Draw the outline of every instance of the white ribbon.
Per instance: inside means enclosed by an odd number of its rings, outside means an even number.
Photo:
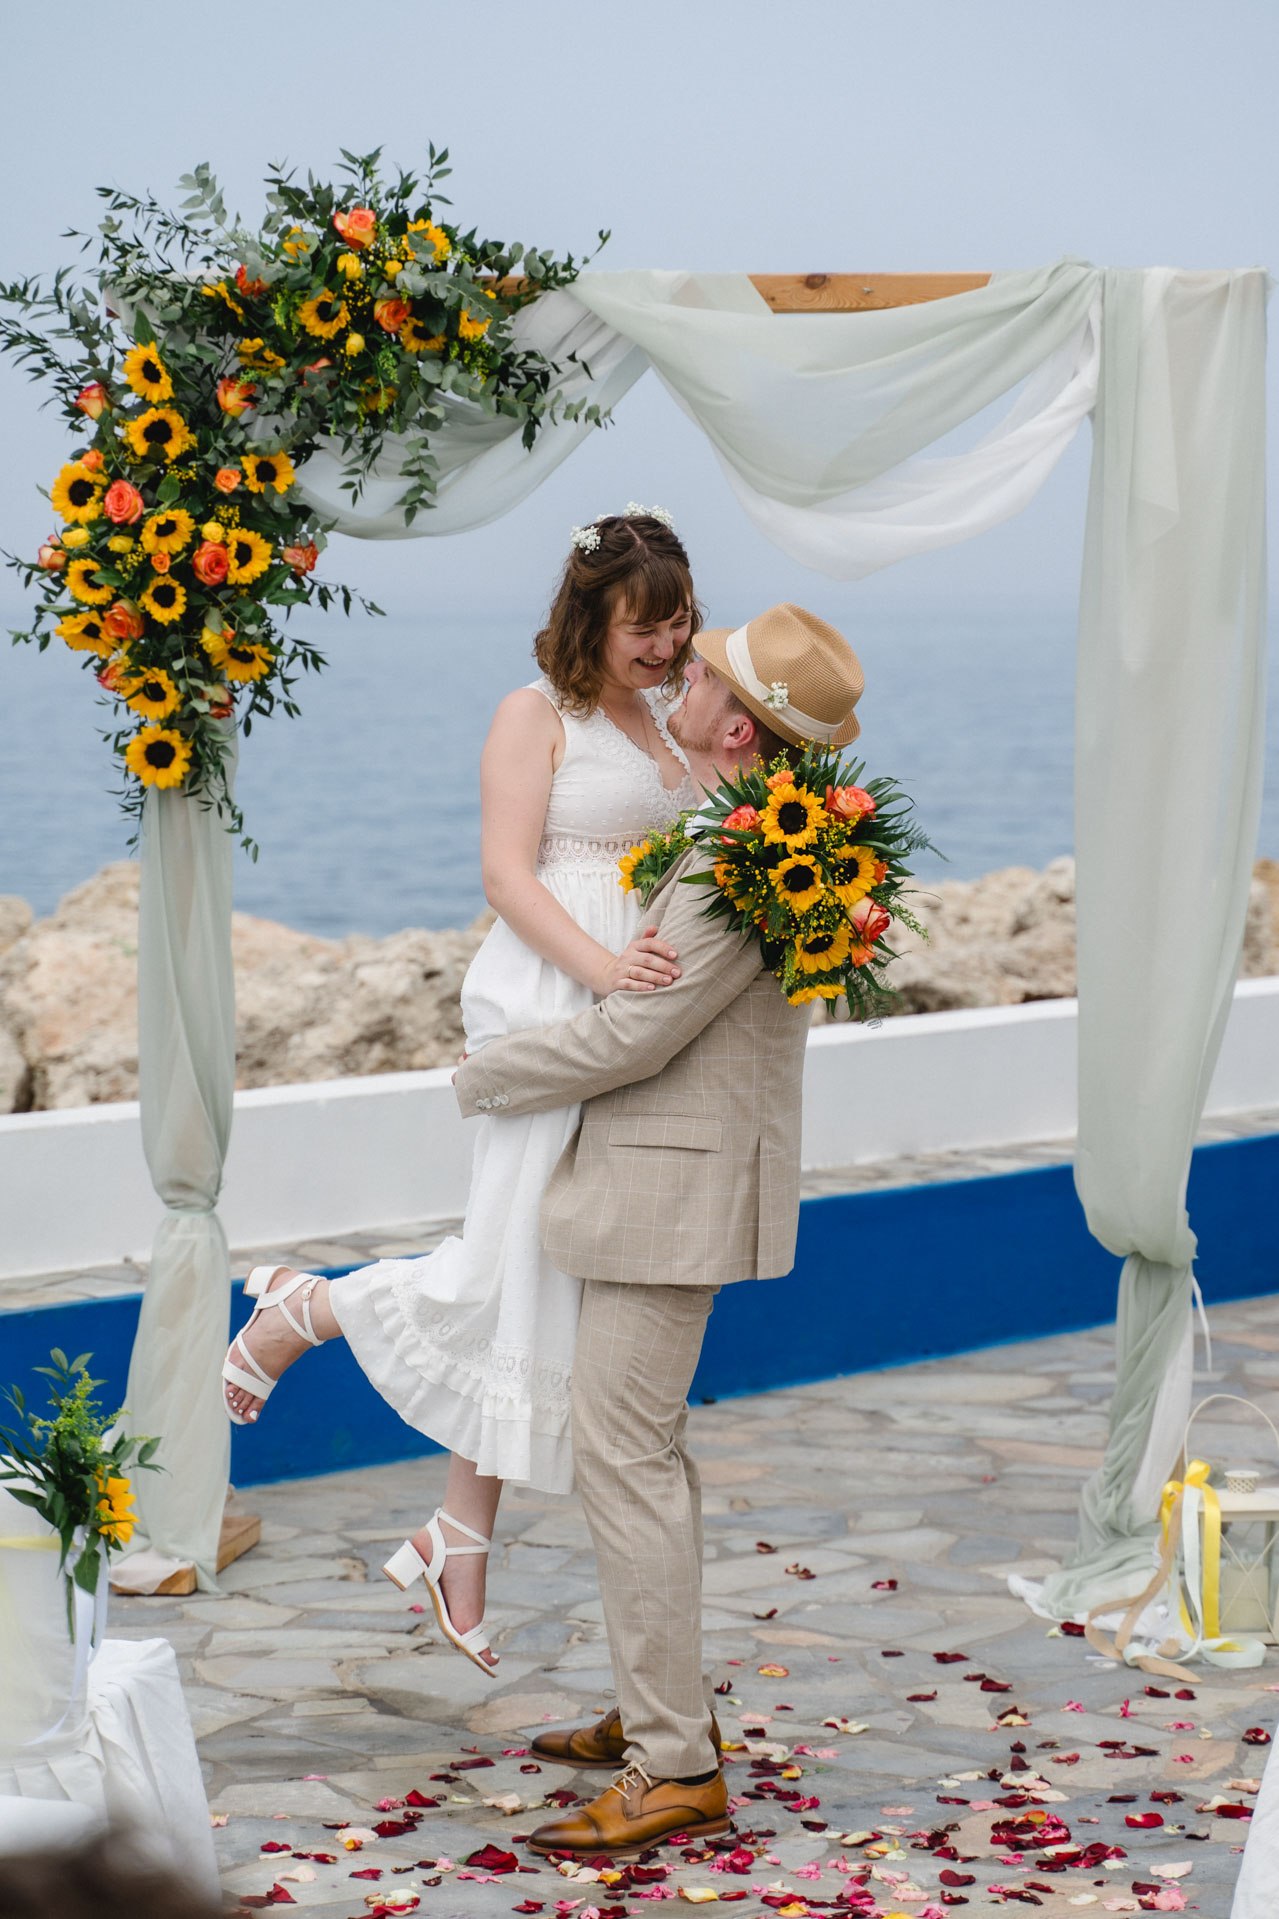
[[[820,721],[800,711],[787,700],[779,705],[774,689],[782,684],[778,681],[767,686],[756,674],[750,652],[747,626],[742,626],[730,634],[725,643],[727,661],[740,686],[767,707],[768,711],[802,737],[829,741],[841,722]]]

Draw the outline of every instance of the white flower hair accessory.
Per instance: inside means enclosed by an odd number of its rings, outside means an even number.
[[[764,702],[772,711],[783,712],[789,705],[789,691],[787,683],[779,680],[772,681],[768,690],[764,697]]]
[[[573,546],[586,553],[594,552],[600,546],[601,536],[596,525],[592,523],[582,527],[574,526],[571,531],[571,542]]]
[[[673,529],[673,516],[668,509],[658,506],[647,507],[631,500],[625,507],[622,517],[649,517],[657,520],[669,529]]]

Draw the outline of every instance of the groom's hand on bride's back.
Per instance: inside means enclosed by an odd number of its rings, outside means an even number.
[[[677,950],[657,936],[657,926],[651,925],[644,928],[603,971],[595,989],[601,998],[615,992],[649,992],[671,983],[680,977]]]

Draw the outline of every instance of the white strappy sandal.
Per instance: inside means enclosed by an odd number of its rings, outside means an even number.
[[[433,1544],[430,1563],[423,1560],[411,1541],[406,1541],[382,1568],[383,1573],[403,1591],[420,1578],[426,1583],[441,1630],[450,1643],[492,1678],[497,1668],[484,1659],[483,1654],[491,1650],[486,1637],[484,1621],[463,1633],[456,1629],[450,1617],[440,1584],[448,1556],[487,1554],[492,1542],[439,1508],[425,1526]],[[478,1544],[464,1546],[447,1544],[439,1524],[442,1520]]]
[[[265,1401],[278,1381],[263,1370],[242,1339],[260,1314],[268,1308],[278,1308],[291,1328],[311,1345],[318,1346],[324,1343],[314,1331],[311,1321],[310,1303],[311,1291],[318,1282],[317,1275],[297,1274],[274,1291],[267,1291],[272,1279],[283,1267],[277,1266],[258,1266],[250,1271],[244,1285],[244,1294],[259,1301],[252,1314],[231,1344],[221,1374],[223,1380]],[[288,1308],[286,1302],[302,1288],[302,1317],[300,1322]],[[233,1409],[223,1394],[224,1404],[231,1423],[244,1425],[252,1421]],[[250,1372],[232,1360],[231,1354],[237,1344]]]

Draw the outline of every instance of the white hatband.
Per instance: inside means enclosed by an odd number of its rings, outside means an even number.
[[[789,703],[788,688],[778,680],[767,686],[756,674],[749,650],[748,626],[743,626],[730,633],[724,645],[727,662],[738,682],[745,691],[765,705],[769,711],[801,737],[829,742],[840,722],[824,722],[802,712]]]

